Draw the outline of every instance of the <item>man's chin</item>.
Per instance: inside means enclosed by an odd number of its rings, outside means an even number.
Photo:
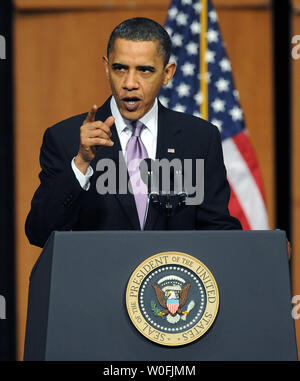
[[[141,118],[145,115],[145,112],[144,112],[140,110],[131,111],[124,109],[126,110],[120,110],[122,117],[128,120],[137,120]]]

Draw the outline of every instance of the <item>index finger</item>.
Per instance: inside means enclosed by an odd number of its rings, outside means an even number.
[[[86,120],[85,118],[84,123],[93,122],[95,121],[95,116],[98,108],[97,105],[93,105],[91,109],[87,115]]]
[[[115,122],[115,118],[113,116],[109,116],[103,123],[102,121],[101,129],[105,131],[109,136],[112,136],[112,133],[111,133],[110,129],[114,123]]]
[[[109,116],[104,122],[104,123],[108,128],[109,126],[109,130],[111,128],[115,121],[115,118],[113,116]]]

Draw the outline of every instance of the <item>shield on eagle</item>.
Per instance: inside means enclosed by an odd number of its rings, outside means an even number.
[[[177,299],[168,299],[167,302],[167,307],[171,314],[174,315],[175,315],[178,309],[179,305],[179,300]]]

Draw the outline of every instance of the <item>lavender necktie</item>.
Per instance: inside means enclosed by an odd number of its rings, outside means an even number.
[[[133,193],[134,195],[141,229],[143,229],[148,196],[147,193],[147,188],[146,184],[142,181],[139,168],[140,163],[142,159],[148,158],[148,154],[146,149],[140,137],[141,132],[144,126],[145,127],[143,123],[137,120],[132,122],[133,130],[132,135],[127,144],[126,149],[126,161]]]

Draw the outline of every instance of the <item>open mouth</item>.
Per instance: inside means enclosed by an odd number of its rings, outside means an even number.
[[[131,112],[136,111],[141,101],[139,98],[135,97],[126,97],[122,99],[122,101],[126,109]]]

